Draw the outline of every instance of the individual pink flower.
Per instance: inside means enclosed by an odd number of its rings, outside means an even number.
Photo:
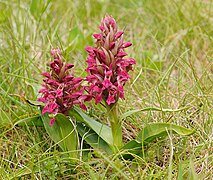
[[[89,75],[86,78],[90,85],[87,87],[87,91],[95,98],[96,104],[101,102],[103,100],[109,105],[116,103],[119,98],[124,99],[124,84],[128,81],[130,77],[128,73],[132,69],[132,65],[137,62],[132,58],[126,58],[127,54],[124,49],[132,45],[132,43],[128,42],[124,42],[123,37],[123,31],[118,31],[116,22],[112,16],[106,16],[102,21],[100,27],[100,33],[96,34],[93,34],[93,36],[96,40],[96,47],[91,47],[89,46],[84,49],[88,52],[88,57],[86,61],[88,65],[86,70]]]
[[[50,72],[45,72],[41,74],[45,77],[43,81],[44,81],[43,88],[38,92],[42,94],[42,96],[37,100],[44,103],[45,103],[45,105],[42,111],[42,114],[47,113],[53,114],[62,113],[66,115],[71,108],[72,108],[74,104],[79,104],[82,109],[86,110],[86,106],[84,104],[85,101],[90,100],[90,99],[89,95],[87,95],[83,94],[84,90],[85,89],[81,86],[82,78],[76,78],[72,75],[70,73],[70,69],[75,65],[71,64],[66,64],[66,63],[62,61],[62,57],[61,52],[59,49],[53,49],[52,51],[51,49],[51,54],[54,60],[54,61],[50,63]],[[55,120],[53,117],[50,122],[50,126],[52,126]]]

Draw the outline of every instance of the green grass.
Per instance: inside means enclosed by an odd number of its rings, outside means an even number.
[[[211,179],[213,171],[212,150],[213,90],[213,2],[209,0],[129,0],[113,1],[107,0],[70,1],[66,0],[27,0],[23,1],[9,0],[0,0],[0,7],[0,132],[0,178],[6,179],[95,179]],[[64,57],[67,61],[76,65],[75,74],[79,76],[86,76],[84,71],[86,67],[85,59],[87,55],[84,49],[86,45],[93,45],[92,33],[97,32],[100,21],[106,14],[110,14],[116,19],[119,27],[125,30],[125,40],[133,42],[133,46],[128,50],[129,56],[134,57],[138,63],[131,74],[132,80],[125,88],[126,100],[119,102],[120,114],[131,110],[152,107],[175,109],[187,107],[184,111],[172,112],[166,112],[149,110],[136,113],[125,119],[123,128],[126,141],[136,136],[140,128],[151,122],[169,122],[191,128],[196,129],[196,133],[188,137],[171,136],[166,139],[160,139],[146,147],[143,158],[136,158],[132,161],[117,159],[118,155],[108,156],[100,152],[92,152],[88,156],[88,160],[80,160],[75,166],[70,159],[50,140],[43,127],[25,126],[13,126],[19,120],[35,118],[37,120],[39,110],[35,107],[29,105],[23,99],[36,100],[42,79],[40,74],[47,69],[47,64],[50,59],[50,47],[60,47],[63,51]],[[96,117],[103,118],[106,114],[97,110],[98,106],[93,112]]]

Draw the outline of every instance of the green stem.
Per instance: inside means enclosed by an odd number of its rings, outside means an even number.
[[[117,148],[123,147],[121,146],[123,145],[122,138],[122,127],[121,122],[118,116],[118,113],[116,104],[112,105],[114,106],[107,106],[107,109],[110,122],[112,131],[113,141],[113,145]]]

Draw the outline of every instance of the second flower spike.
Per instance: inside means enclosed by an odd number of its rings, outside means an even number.
[[[117,102],[118,98],[124,99],[124,86],[130,77],[128,73],[132,68],[132,65],[136,63],[133,58],[126,58],[127,54],[124,49],[132,45],[132,42],[124,42],[123,37],[124,32],[118,30],[116,22],[114,18],[110,16],[106,16],[102,21],[100,27],[100,33],[96,34],[93,34],[93,36],[96,40],[96,47],[91,47],[89,46],[85,48],[88,53],[88,57],[86,61],[88,65],[86,70],[89,75],[86,78],[90,85],[87,90],[91,96],[95,97],[96,104],[101,102],[103,99],[108,105],[112,105]]]
[[[43,88],[38,92],[42,94],[42,96],[37,100],[44,103],[45,103],[45,105],[42,111],[42,114],[47,113],[53,114],[54,115],[58,113],[61,113],[67,115],[69,110],[76,104],[79,104],[81,108],[85,110],[87,108],[84,104],[84,102],[90,99],[89,95],[85,95],[83,94],[84,90],[84,87],[80,85],[83,79],[84,78],[76,78],[72,75],[70,74],[70,70],[75,65],[71,64],[68,64],[62,61],[62,54],[60,50],[58,49],[52,49],[51,54],[54,60],[50,63],[50,72],[45,72],[41,74],[46,78],[43,79],[44,83],[43,85],[42,83]],[[55,120],[53,117],[50,122],[51,127]]]

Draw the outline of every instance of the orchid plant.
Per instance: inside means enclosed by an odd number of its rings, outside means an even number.
[[[93,35],[95,41],[95,47],[88,46],[84,49],[89,53],[86,61],[87,65],[86,71],[89,75],[85,78],[79,77],[74,77],[73,72],[74,65],[64,62],[62,52],[58,48],[50,50],[53,61],[49,64],[50,70],[41,74],[44,76],[42,88],[39,92],[41,95],[37,101],[42,102],[41,113],[42,122],[46,130],[52,139],[65,151],[70,151],[73,158],[78,157],[77,149],[82,149],[80,139],[87,142],[91,147],[101,149],[109,153],[114,153],[121,150],[138,155],[140,155],[142,150],[142,146],[151,141],[157,137],[166,136],[170,131],[184,136],[192,134],[194,131],[177,125],[166,123],[158,123],[150,124],[143,128],[137,137],[124,145],[122,139],[122,121],[125,117],[142,110],[134,110],[128,112],[121,117],[118,113],[118,99],[124,99],[124,87],[130,78],[129,72],[136,63],[135,59],[129,57],[125,50],[133,44],[124,40],[124,32],[119,30],[116,22],[114,18],[110,16],[105,16],[99,25],[100,32]],[[87,109],[85,102],[93,100],[94,98],[95,104],[101,103],[105,108],[110,122],[110,126],[95,120],[86,113]],[[81,107],[79,109],[77,105]]]
[[[102,21],[100,27],[100,34],[93,34],[93,36],[96,40],[96,47],[85,47],[88,54],[87,62],[88,66],[86,70],[89,75],[86,77],[87,81],[91,84],[87,89],[89,93],[95,100],[96,104],[100,103],[102,100],[105,102],[108,113],[111,126],[112,129],[113,141],[114,146],[121,147],[123,143],[122,142],[122,127],[121,120],[119,119],[116,105],[119,98],[124,99],[124,86],[126,82],[130,79],[129,70],[132,70],[132,65],[137,62],[132,58],[125,58],[127,54],[124,49],[132,45],[132,42],[124,42],[123,31],[119,31],[116,23],[115,19],[110,16],[106,16]]]

